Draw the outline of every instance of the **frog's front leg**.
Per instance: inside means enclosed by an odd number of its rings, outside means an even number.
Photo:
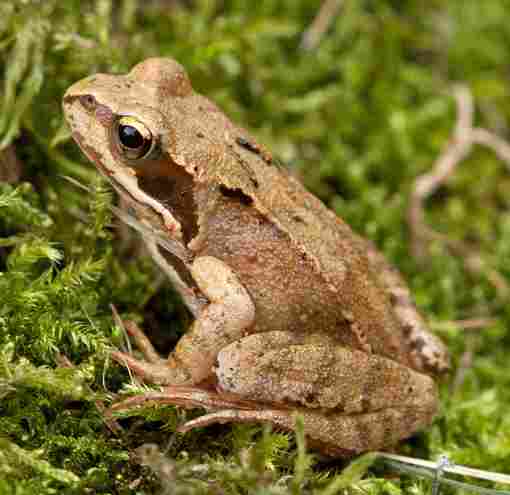
[[[214,362],[219,351],[230,343],[240,338],[248,327],[252,325],[255,315],[255,308],[250,296],[237,277],[227,265],[214,257],[205,256],[195,259],[190,268],[191,273],[199,288],[210,302],[201,312],[188,331],[179,341],[174,351],[167,360],[159,358],[146,336],[132,324],[127,326],[128,331],[144,354],[146,361],[137,360],[129,354],[114,351],[111,356],[118,362],[127,366],[145,381],[160,384],[185,385],[198,384],[212,375]]]

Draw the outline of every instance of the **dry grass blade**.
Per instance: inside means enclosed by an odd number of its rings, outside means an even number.
[[[415,181],[407,214],[407,219],[411,234],[411,248],[414,256],[422,260],[428,256],[428,247],[431,241],[438,241],[447,246],[451,253],[464,259],[464,267],[471,273],[485,276],[494,287],[502,300],[510,297],[510,287],[504,277],[497,271],[488,267],[479,253],[475,252],[463,244],[435,231],[426,223],[424,205],[426,200],[448,181],[455,172],[460,163],[469,155],[476,144],[488,147],[510,168],[510,144],[486,129],[473,127],[474,104],[472,95],[468,87],[460,85],[453,88],[453,93],[457,108],[457,119],[453,135],[434,164],[431,172],[419,176]]]
[[[454,474],[493,482],[503,484],[510,484],[510,476],[506,474],[481,470],[455,464],[450,461],[445,456],[441,456],[437,462],[380,452],[377,452],[378,456],[384,460],[389,465],[401,471],[431,478],[438,481],[443,484],[449,485],[466,490],[489,495],[510,495],[510,491],[490,489],[484,488],[450,479],[444,477],[445,474]]]
[[[318,13],[309,27],[303,34],[300,45],[301,49],[305,51],[312,51],[318,46],[322,38],[332,23],[335,17],[338,13],[342,4],[342,0],[325,0],[322,5]]]

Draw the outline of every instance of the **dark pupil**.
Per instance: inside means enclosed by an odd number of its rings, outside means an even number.
[[[142,147],[144,143],[144,139],[142,135],[135,127],[128,125],[119,125],[119,138],[121,142],[124,146],[128,148],[135,149]]]

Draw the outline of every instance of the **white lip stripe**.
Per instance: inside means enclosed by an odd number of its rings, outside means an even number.
[[[163,217],[163,220],[166,228],[171,232],[173,236],[182,239],[182,234],[181,225],[170,212],[170,211],[163,207],[160,202],[159,202],[142,191],[138,186],[138,182],[136,177],[125,173],[120,173],[114,170],[110,180],[121,184],[130,195],[138,202],[149,206]]]

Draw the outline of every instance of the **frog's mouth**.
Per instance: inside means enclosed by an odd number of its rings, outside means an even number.
[[[73,130],[72,132],[72,136],[75,141],[79,146],[81,150],[87,157],[90,161],[96,164],[101,173],[107,177],[108,177],[107,169],[104,167],[102,159],[103,159],[103,155],[98,152],[92,147],[86,144],[85,140],[82,135],[79,131]]]
[[[131,227],[139,233],[144,239],[152,241],[165,251],[169,253],[181,261],[186,265],[193,261],[193,254],[180,242],[166,235],[162,232],[154,229],[150,226],[138,219],[136,215],[132,214],[131,207],[126,211],[115,206],[111,206],[111,211],[123,222]]]

